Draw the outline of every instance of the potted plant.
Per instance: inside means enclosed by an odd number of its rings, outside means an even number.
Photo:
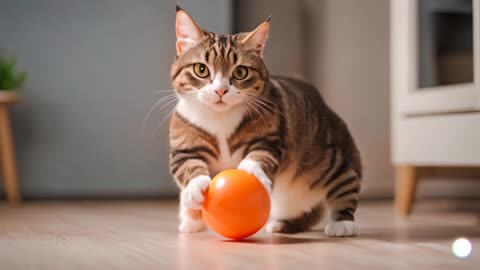
[[[26,72],[18,70],[16,59],[7,57],[0,54],[0,102],[6,102],[8,103],[17,101],[21,98],[19,92],[23,87],[26,80]]]

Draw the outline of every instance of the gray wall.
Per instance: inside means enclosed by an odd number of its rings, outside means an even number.
[[[52,0],[0,0],[0,49],[18,56],[19,62],[29,73],[29,80],[24,92],[25,100],[13,108],[13,120],[22,190],[26,197],[43,197],[145,195],[156,196],[176,194],[176,187],[171,182],[167,164],[168,157],[167,130],[168,124],[164,123],[157,134],[153,135],[153,131],[166,114],[166,110],[153,115],[150,122],[150,128],[144,131],[143,121],[150,106],[162,95],[151,95],[157,90],[170,89],[169,68],[175,54],[175,38],[174,25],[176,1],[152,0],[90,0],[74,1]],[[191,0],[181,2],[200,23],[215,31],[228,32],[230,28],[229,1],[217,0]]]

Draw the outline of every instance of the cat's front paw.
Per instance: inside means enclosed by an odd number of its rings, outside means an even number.
[[[179,231],[182,233],[193,233],[200,232],[206,230],[206,226],[203,220],[204,219],[184,219],[186,220],[182,220],[179,226]]]
[[[359,233],[358,225],[353,221],[330,221],[326,226],[324,230],[325,235],[327,236],[334,237],[344,237],[357,236]]]
[[[266,229],[267,232],[272,233],[281,233],[283,231],[285,224],[285,223],[280,221],[274,220],[267,224]]]
[[[211,179],[208,175],[201,175],[192,179],[186,188],[182,189],[180,197],[182,206],[191,209],[201,209],[205,198],[204,193],[209,186]]]
[[[269,178],[265,173],[258,162],[253,160],[245,159],[239,164],[238,169],[245,171],[248,173],[253,175],[259,179],[260,181],[265,187],[269,193],[271,193],[272,187],[272,182]]]

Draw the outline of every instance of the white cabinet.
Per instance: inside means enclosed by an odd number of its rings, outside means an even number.
[[[395,0],[392,4],[392,40],[394,59],[393,65],[400,64],[393,75],[397,79],[403,80],[406,85],[396,88],[397,94],[398,112],[409,116],[421,114],[479,111],[480,105],[480,70],[478,66],[480,62],[479,43],[480,34],[479,15],[479,0]],[[403,59],[399,62],[394,61],[399,58]]]
[[[397,184],[397,208],[401,214],[408,214],[415,190],[416,176],[416,168],[423,166],[480,166],[480,0],[391,0],[391,81],[392,113],[392,159],[398,171]]]

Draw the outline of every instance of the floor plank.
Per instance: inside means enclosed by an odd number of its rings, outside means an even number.
[[[263,231],[251,238],[238,242],[226,240],[210,232],[188,235],[177,234],[177,222],[176,203],[169,201],[57,201],[53,202],[28,202],[16,209],[0,203],[0,269],[188,269],[298,269],[320,268],[325,269],[433,269],[479,269],[480,255],[475,249],[480,247],[480,201],[439,201],[418,203],[412,216],[408,219],[395,219],[391,202],[364,202],[357,213],[362,235],[355,238],[324,238],[322,228],[306,233],[291,235],[269,235]],[[459,237],[467,237],[474,247],[472,255],[465,259],[456,258],[451,251],[452,241]]]

